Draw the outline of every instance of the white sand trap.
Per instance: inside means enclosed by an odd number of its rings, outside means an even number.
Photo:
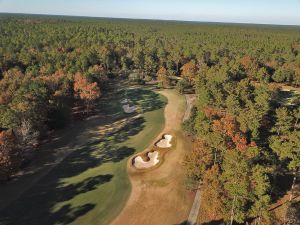
[[[125,99],[121,101],[121,104],[126,104],[130,101],[127,99]]]
[[[164,134],[163,139],[160,140],[156,145],[157,147],[162,148],[170,148],[172,145],[170,143],[172,139],[172,135],[165,135]]]
[[[282,91],[287,92],[291,92],[291,89],[283,88],[282,87]]]
[[[154,152],[148,152],[147,156],[148,156],[150,160],[145,162],[142,158],[141,156],[137,156],[134,160],[134,166],[138,169],[145,169],[150,168],[154,166],[159,163],[158,156],[159,153],[156,151]]]
[[[131,108],[129,104],[125,105],[122,106],[125,113],[132,113],[136,111],[137,107],[135,106],[131,106]]]

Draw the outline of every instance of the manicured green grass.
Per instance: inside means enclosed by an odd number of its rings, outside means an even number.
[[[119,213],[126,202],[130,192],[130,184],[127,173],[126,168],[128,157],[136,152],[144,150],[162,130],[164,126],[164,106],[166,102],[166,98],[146,89],[134,89],[126,91],[126,96],[131,99],[133,104],[138,105],[144,113],[142,118],[127,126],[128,127],[115,134],[99,139],[87,139],[74,149],[74,150],[65,160],[44,177],[35,185],[27,191],[17,200],[0,212],[0,224],[7,225],[17,224],[28,225],[76,224],[80,225],[99,224],[107,224]],[[116,120],[128,116],[121,113],[119,101],[124,97],[124,93],[121,92],[109,98],[103,103],[99,105],[108,114],[112,115]]]

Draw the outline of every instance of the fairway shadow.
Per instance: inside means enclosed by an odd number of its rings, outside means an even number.
[[[141,130],[143,130],[145,126],[144,123],[146,122],[144,118],[142,117],[140,117],[133,121],[132,121],[129,123],[119,132],[114,133],[112,136],[108,137],[103,139],[103,141],[108,142],[113,140],[115,142],[120,143],[126,141],[128,138],[138,134]]]
[[[50,180],[43,179],[42,182],[37,185],[28,193],[22,198],[13,203],[10,208],[5,209],[1,212],[0,223],[3,225],[15,225],[19,224],[26,225],[37,225],[41,224],[45,225],[64,224],[68,224],[85,214],[94,208],[96,204],[85,204],[78,206],[73,206],[70,204],[66,204],[57,210],[53,210],[53,208],[57,202],[62,202],[70,200],[79,194],[82,194],[93,190],[111,180],[113,176],[109,174],[88,178],[81,182],[65,186],[54,183]]]
[[[115,118],[120,118],[129,116],[124,114],[122,107],[121,100],[128,99],[130,100],[130,104],[132,104],[139,107],[144,112],[149,112],[155,110],[157,110],[163,108],[166,104],[166,102],[162,101],[159,94],[147,89],[140,88],[136,88],[134,89],[129,89],[121,90],[117,92],[112,96],[107,96],[104,100],[97,104],[97,108],[104,114],[109,115]]]
[[[193,225],[189,223],[186,221],[184,221],[179,224],[173,224],[176,225]],[[194,225],[196,224],[192,224]]]
[[[86,202],[73,204],[66,201],[70,201],[77,196],[95,190],[101,186],[110,182],[113,178],[113,174],[93,174],[88,177],[79,177],[85,172],[91,169],[96,168],[105,163],[117,163],[134,154],[137,150],[120,144],[142,131],[145,126],[145,120],[142,116],[130,122],[121,131],[100,138],[97,127],[106,123],[111,123],[111,121],[100,122],[98,120],[86,122],[94,125],[92,126],[86,125],[78,131],[75,136],[70,133],[71,138],[60,146],[55,146],[55,148],[60,148],[63,152],[65,148],[67,149],[75,149],[59,164],[55,167],[35,185],[25,192],[15,201],[7,207],[0,211],[0,225],[41,225],[68,224],[72,222],[94,209],[97,206]],[[81,137],[81,133],[86,133],[90,134],[86,140],[79,141],[80,145],[76,145],[74,140]],[[154,110],[163,107],[164,102],[152,108],[148,106],[150,98],[144,103],[147,110]],[[156,101],[158,96],[149,95],[152,101]],[[68,181],[71,178],[77,181]],[[135,102],[139,98],[135,98]],[[142,93],[148,93],[148,91]]]
[[[224,221],[223,220],[219,220],[217,221],[211,221],[206,223],[202,223],[202,225],[223,225],[224,223]],[[183,221],[182,223],[178,224],[173,224],[176,225],[195,225],[197,224],[193,224],[187,221]]]
[[[67,201],[71,199],[75,196],[81,194],[94,190],[99,186],[108,182],[110,182],[113,177],[110,173],[105,175],[99,175],[95,177],[91,177],[84,180],[78,183],[69,185],[65,187],[63,186],[56,188],[57,195],[55,196],[60,202]]]
[[[96,205],[90,204],[86,204],[78,206],[73,206],[69,204],[62,205],[58,210],[53,211],[53,208],[59,203],[71,200],[76,196],[92,191],[112,180],[113,175],[107,174],[88,177],[76,183],[66,184],[62,179],[76,176],[90,169],[97,167],[106,162],[118,162],[133,154],[135,150],[131,148],[110,146],[106,145],[106,147],[111,149],[99,149],[95,146],[84,146],[76,150],[60,164],[56,167],[36,185],[22,195],[23,196],[5,209],[1,211],[0,222],[1,225],[13,225],[17,224],[28,225],[37,225],[41,224],[46,225],[53,225],[59,222],[62,224],[68,224],[93,209]]]
[[[73,207],[69,204],[64,206],[61,209],[51,215],[49,219],[46,220],[50,223],[46,223],[49,224],[54,224],[58,223],[64,225],[70,224],[71,223],[79,217],[85,214],[89,211],[93,209],[96,206],[93,204],[87,204],[77,207]],[[29,225],[35,225],[33,224],[29,223],[31,224]],[[23,223],[22,223],[22,224],[26,225]]]
[[[27,191],[15,202],[5,209],[1,210],[0,221],[0,225],[13,225],[17,224],[28,225],[53,225],[57,223],[67,224],[75,220],[79,217],[84,215],[96,206],[92,204],[86,204],[79,206],[73,206],[69,204],[63,205],[55,211],[52,209],[59,203],[71,200],[76,196],[96,189],[100,186],[111,181],[113,177],[111,174],[98,175],[86,178],[76,183],[66,184],[61,180],[76,176],[88,170],[109,162],[117,163],[125,159],[135,153],[135,149],[124,146],[118,147],[118,144],[127,140],[128,138],[137,134],[143,129],[145,120],[141,117],[131,123],[119,132],[101,139],[95,139],[87,143],[82,146],[78,146],[64,161],[51,170],[47,176],[41,179],[39,183]]]
[[[124,98],[128,98],[133,104],[134,105],[140,105],[144,112],[147,112],[160,109],[164,107],[167,104],[161,100],[158,94],[150,90],[138,88],[135,89],[130,89],[125,91],[125,93],[123,93],[124,97]]]
[[[222,220],[214,220],[209,222],[203,223],[201,224],[203,225],[223,225],[224,223],[224,221]],[[237,224],[235,222],[232,224]]]
[[[284,196],[290,189],[292,185],[293,181],[293,175],[291,174],[278,174],[274,177],[271,177],[272,189],[271,197],[272,201],[272,202],[276,202]]]
[[[71,200],[76,196],[94,190],[100,186],[111,181],[113,177],[111,174],[100,175],[84,179],[79,182],[66,185],[62,182],[62,179],[76,176],[88,170],[99,166],[104,163],[111,162],[119,162],[133,154],[135,149],[124,146],[119,147],[115,144],[125,141],[129,137],[138,133],[143,127],[144,120],[140,119],[131,125],[136,127],[130,130],[130,126],[123,131],[116,134],[103,140],[94,141],[93,146],[89,143],[83,146],[78,148],[65,159],[62,163],[57,166],[45,177],[36,185],[26,192],[16,201],[8,207],[1,211],[0,224],[7,225],[13,225],[17,224],[28,225],[53,225],[59,222],[63,224],[67,224],[75,220],[80,216],[84,215],[96,206],[92,204],[89,204],[80,206],[64,205],[55,212],[52,211],[56,204]]]

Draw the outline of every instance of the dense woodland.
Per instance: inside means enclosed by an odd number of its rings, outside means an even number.
[[[91,113],[96,100],[106,93],[106,84],[112,80],[128,79],[143,84],[156,79],[160,88],[174,86],[182,94],[188,89],[197,92],[197,103],[191,119],[183,125],[185,129],[195,140],[194,149],[185,159],[188,178],[195,183],[202,179],[203,185],[203,206],[206,216],[205,221],[218,220],[241,223],[254,220],[261,224],[274,224],[269,208],[282,194],[277,186],[279,176],[292,176],[288,182],[291,187],[300,165],[300,154],[299,99],[288,105],[279,104],[280,86],[284,84],[296,87],[300,87],[300,29],[295,27],[177,22],[145,21],[85,18],[35,16],[1,14],[0,20],[0,177],[5,180],[20,168],[26,149],[34,148],[47,130],[62,128],[72,121],[72,114],[77,106],[87,114]]]

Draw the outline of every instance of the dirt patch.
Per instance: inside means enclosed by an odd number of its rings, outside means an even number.
[[[191,115],[192,109],[196,102],[196,95],[194,94],[187,94],[185,95],[186,99],[187,108],[184,115],[183,121],[185,121],[189,119]]]

